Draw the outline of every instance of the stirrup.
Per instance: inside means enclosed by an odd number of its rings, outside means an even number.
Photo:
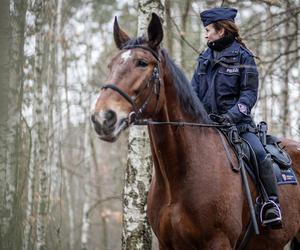
[[[263,226],[270,226],[276,228],[281,228],[282,220],[281,210],[280,209],[277,203],[271,200],[269,200],[262,205],[260,213],[260,220]],[[274,208],[277,210],[278,214],[278,216],[274,218],[270,219],[263,219],[265,212],[270,208]]]

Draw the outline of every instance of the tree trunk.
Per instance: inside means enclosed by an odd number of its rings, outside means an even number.
[[[7,186],[6,195],[6,205],[10,215],[8,219],[11,228],[11,232],[16,236],[16,221],[12,222],[12,218],[17,218],[17,213],[13,213],[19,206],[16,204],[20,202],[16,196],[18,175],[19,157],[20,134],[21,112],[23,89],[23,75],[24,53],[24,33],[25,25],[26,1],[18,1],[14,0],[12,4],[13,8],[11,11],[11,24],[12,40],[10,54],[10,77],[9,82],[10,88],[8,97],[9,99],[9,108],[8,119],[9,129],[7,137],[8,152],[7,156],[6,179]]]
[[[66,196],[68,213],[69,233],[69,240],[68,238],[69,246],[69,250],[73,250],[75,245],[75,234],[74,236],[75,230],[75,216],[73,204],[72,193],[72,178],[71,174],[69,177],[68,171],[63,167],[63,175],[65,187]],[[68,80],[68,65],[67,48],[63,33],[62,32],[59,40],[61,44],[63,56],[62,61],[62,67],[64,77],[63,77],[65,96],[65,101],[67,112],[67,114],[65,118],[67,126],[67,131],[70,132],[71,130],[70,103],[69,99]],[[70,159],[73,159],[73,151],[72,149],[67,152],[67,153],[70,157]],[[62,2],[62,0],[59,1]]]
[[[88,108],[86,108],[82,111],[87,115],[85,119],[84,146],[84,164],[85,172],[84,170],[85,175],[84,180],[84,190],[85,196],[84,200],[82,217],[81,238],[81,250],[88,250],[88,243],[90,226],[90,222],[89,213],[91,206],[92,184],[92,163],[91,154],[92,150],[91,145],[91,125],[89,121],[89,112]],[[88,42],[87,46],[86,55],[87,79],[90,79],[92,75],[90,69],[92,68],[91,57],[91,47]],[[86,107],[89,107],[91,106],[91,96],[83,95],[84,99],[88,101]],[[87,42],[88,40],[88,34],[86,33]],[[85,89],[85,86],[82,86],[82,89]]]
[[[91,158],[90,154],[91,150],[90,141],[90,124],[88,121],[88,117],[86,117],[85,129],[84,150],[85,150],[84,157],[84,166],[85,170],[84,185],[84,200],[82,216],[81,237],[81,250],[87,250],[88,248],[88,240],[90,224],[89,212],[91,205],[91,163],[90,158]],[[86,110],[85,114],[88,114],[88,111]]]
[[[6,0],[1,2],[0,15],[0,59],[0,109],[1,114],[0,123],[0,215],[1,219],[0,234],[0,249],[6,249],[6,234],[8,230],[9,225],[6,218],[10,216],[9,213],[11,211],[6,211],[6,199],[5,195],[6,183],[6,177],[7,155],[7,136],[9,129],[8,119],[9,107],[9,101],[8,97],[9,89],[9,67],[10,69],[9,61],[10,55],[9,55],[11,40],[9,12],[10,1]]]
[[[131,127],[129,133],[129,149],[125,179],[125,184],[123,192],[123,221],[122,244],[122,249],[130,250],[141,249],[146,250],[151,249],[151,240],[152,242],[151,230],[147,220],[146,211],[147,195],[151,178],[152,163],[148,134],[145,128],[139,127]],[[139,1],[138,35],[142,35],[146,31],[152,12],[156,13],[161,17],[163,17],[163,6],[159,0],[154,1],[140,0]]]
[[[186,70],[187,68],[187,60],[186,55],[187,47],[185,42],[183,38],[184,37],[187,35],[187,26],[188,16],[191,4],[191,0],[187,0],[179,3],[180,7],[183,3],[183,8],[178,8],[180,9],[182,18],[181,19],[181,32],[180,36],[181,58],[181,64],[182,68]]]
[[[286,138],[288,130],[289,124],[289,100],[290,96],[289,89],[289,76],[290,70],[289,65],[290,57],[288,53],[287,52],[285,56],[284,59],[284,67],[283,65],[284,71],[283,73],[284,77],[283,81],[284,83],[282,93],[283,97],[282,122],[282,135]],[[292,42],[291,38],[287,37],[284,41],[285,47],[285,52],[289,51]],[[290,33],[290,24],[287,20],[287,22],[285,22],[284,31],[282,32],[286,33]],[[290,9],[290,5],[289,1],[286,1],[286,9]]]
[[[299,106],[300,100],[300,73],[298,70],[298,99],[296,102],[298,103],[296,111],[298,114],[297,123],[295,124],[298,124],[298,128],[297,126],[296,128],[298,132],[298,141],[300,141],[300,104]],[[295,18],[296,18],[296,33],[298,33],[300,29],[300,16],[299,12],[298,12]],[[300,49],[298,49],[297,58],[298,56],[298,61],[296,65],[299,70],[300,66]],[[296,36],[296,47],[300,48],[300,38],[299,34],[297,35]],[[297,0],[296,5],[299,6],[300,6],[300,0]]]
[[[34,175],[36,168],[35,160],[36,152],[36,141],[34,137],[33,138],[32,133],[30,133],[30,156],[28,169],[27,184],[27,201],[25,213],[24,227],[23,242],[22,249],[25,250],[32,249],[31,237],[31,233],[33,228],[32,226],[34,223],[33,206],[34,202],[35,182],[35,175]]]
[[[1,53],[0,57],[2,62],[1,69],[7,71],[1,75],[1,79],[5,76],[9,78],[4,82],[1,81],[1,103],[1,113],[4,119],[1,119],[1,147],[5,145],[5,151],[1,149],[0,158],[0,191],[1,201],[4,202],[1,206],[1,249],[17,249],[21,247],[21,241],[22,227],[20,223],[22,212],[20,209],[20,197],[23,190],[18,190],[19,174],[19,160],[20,138],[21,110],[23,95],[23,75],[24,53],[24,35],[26,8],[27,6],[26,1],[20,1],[14,0],[9,3],[7,0],[1,8]],[[4,155],[5,162],[1,161]],[[4,40],[7,35],[9,40]],[[5,45],[4,41],[10,41]]]
[[[166,16],[165,14],[166,22],[166,46],[170,55],[173,55],[173,36],[171,14],[171,0],[165,0],[165,10]]]
[[[45,2],[41,0],[35,1],[34,9],[36,18],[35,22],[36,36],[35,61],[34,78],[34,115],[36,122],[33,126],[32,135],[37,154],[35,163],[38,168],[38,174],[39,178],[38,187],[38,208],[36,233],[37,237],[36,246],[37,250],[46,249],[46,230],[47,220],[48,198],[49,194],[48,190],[49,186],[49,176],[47,163],[47,137],[48,133],[46,124],[47,118],[49,101],[48,87],[45,80],[47,79],[43,73],[47,72],[47,58],[45,54],[46,36],[48,30],[46,30],[48,26],[44,24],[45,18],[44,14],[45,12]]]
[[[72,250],[74,249],[74,228],[75,230],[74,223],[75,219],[74,215],[74,211],[72,202],[71,189],[71,181],[68,175],[68,173],[66,169],[63,170],[65,188],[67,204],[69,225],[69,249]]]

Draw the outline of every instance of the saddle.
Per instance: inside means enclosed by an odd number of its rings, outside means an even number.
[[[274,166],[274,172],[276,176],[278,185],[290,184],[294,184],[295,186],[298,182],[296,176],[292,167],[292,161],[290,157],[286,151],[280,145],[281,141],[277,138],[275,136],[267,135],[267,143],[265,147],[266,150],[271,156],[274,161],[273,168]]]
[[[274,162],[273,165],[273,169],[276,176],[278,185],[289,184],[298,184],[294,171],[292,167],[292,160],[288,154],[280,144],[281,140],[273,135],[267,134],[267,126],[265,122],[258,123],[257,129],[249,128],[252,130],[249,132],[256,132],[256,134],[259,138],[263,145],[267,153],[270,154]],[[258,164],[256,158],[254,151],[249,143],[245,139],[240,138],[241,142],[239,146],[242,156],[238,156],[238,152],[237,145],[234,140],[233,132],[231,127],[229,130],[226,130],[225,134],[229,142],[232,146],[235,151],[236,155],[243,160],[246,169],[248,173],[252,178],[255,183],[257,183]],[[234,172],[238,169],[233,168]]]

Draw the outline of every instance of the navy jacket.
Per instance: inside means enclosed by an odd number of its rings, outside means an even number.
[[[213,57],[213,51],[209,48],[199,55],[198,64],[192,79],[192,85],[199,98],[203,104],[208,113],[222,114],[226,114],[234,124],[252,123],[251,110],[255,103],[256,103],[258,91],[258,72],[252,53],[241,46],[238,42],[234,41],[231,46],[219,52],[217,59]]]

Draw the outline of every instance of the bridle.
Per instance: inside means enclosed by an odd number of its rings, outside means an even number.
[[[150,48],[140,45],[129,45],[122,48],[123,49],[133,49],[140,48],[148,51],[154,56],[157,61],[155,66],[154,66],[152,74],[148,81],[145,82],[143,87],[140,91],[134,98],[130,96],[125,92],[114,84],[106,84],[100,89],[110,89],[116,91],[120,95],[127,101],[130,103],[134,111],[130,114],[129,121],[131,124],[141,118],[149,103],[153,95],[157,96],[156,97],[156,104],[154,112],[155,115],[157,113],[160,99],[160,90],[161,86],[159,64],[160,58],[158,53]],[[150,86],[151,89],[148,95],[145,99],[142,105],[138,107],[135,101],[138,97],[142,95]]]
[[[184,127],[182,126],[199,127],[209,127],[224,128],[228,128],[233,126],[233,124],[216,124],[198,123],[194,123],[182,121],[154,121],[147,119],[141,119],[143,113],[146,109],[154,93],[156,96],[156,106],[154,112],[155,115],[157,113],[160,99],[160,92],[161,86],[159,66],[160,61],[161,61],[158,53],[152,49],[148,47],[140,45],[129,45],[122,48],[123,49],[134,49],[138,48],[149,51],[153,55],[157,61],[155,66],[153,69],[152,75],[149,80],[145,82],[144,86],[134,99],[121,89],[114,84],[106,84],[100,89],[110,89],[117,92],[120,95],[127,101],[130,103],[134,111],[130,113],[128,118],[123,126],[126,127],[131,124],[138,125],[170,125]],[[150,84],[152,88],[150,92],[139,109],[135,101],[137,97],[142,95],[148,88]]]

